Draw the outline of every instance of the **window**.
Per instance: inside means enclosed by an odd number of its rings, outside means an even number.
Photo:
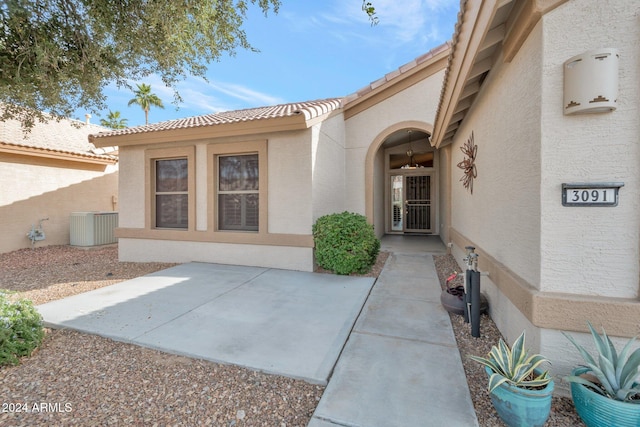
[[[208,219],[207,226],[212,232],[211,238],[223,241],[244,242],[252,242],[263,241],[268,234],[268,183],[267,140],[262,140],[212,143],[207,145],[208,163]]]
[[[188,183],[188,162],[187,158],[176,158],[174,159],[158,159],[154,161],[155,165],[155,227],[162,228],[171,228],[188,229],[189,210]]]
[[[195,146],[183,146],[167,148],[154,148],[145,150],[145,199],[144,204],[146,229],[163,229],[191,231],[195,228]]]
[[[218,230],[259,231],[259,206],[260,202],[259,191],[259,157],[257,153],[238,155],[221,155],[217,156],[218,164],[217,190],[218,204]]]

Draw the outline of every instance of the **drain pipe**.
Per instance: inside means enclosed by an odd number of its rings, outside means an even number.
[[[477,267],[478,255],[474,253],[474,268],[471,274],[471,329],[473,337],[480,337],[480,321],[481,303],[480,280],[480,272]]]
[[[471,273],[473,269],[473,261],[471,255],[476,248],[471,246],[465,246],[466,256],[463,260],[467,263],[465,274],[465,278],[464,311],[464,322],[469,324],[470,320],[471,290]]]
[[[471,332],[473,337],[480,337],[480,314],[481,310],[480,273],[477,266],[478,260],[478,254],[474,252],[476,247],[470,246],[466,246],[467,255],[464,259],[467,264],[467,268],[465,276],[465,298],[464,315],[465,323],[471,323]]]

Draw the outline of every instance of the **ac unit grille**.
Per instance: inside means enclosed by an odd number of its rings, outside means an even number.
[[[70,218],[70,244],[73,246],[95,246],[116,243],[117,239],[113,233],[118,224],[118,212],[73,212]]]

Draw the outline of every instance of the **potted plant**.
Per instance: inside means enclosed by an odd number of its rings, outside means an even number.
[[[440,302],[447,312],[459,315],[464,315],[465,297],[465,290],[463,285],[454,280],[458,278],[458,273],[454,271],[445,281],[445,285],[441,293]],[[487,313],[488,309],[488,300],[485,294],[482,292],[480,302],[480,310],[481,314]]]
[[[505,424],[511,427],[527,427],[543,426],[549,416],[554,383],[548,371],[541,371],[540,366],[544,363],[550,363],[547,359],[538,354],[529,355],[525,347],[525,331],[516,340],[510,349],[501,338],[497,347],[493,346],[487,357],[470,356],[471,359],[480,363],[484,366],[489,378],[488,388],[492,402],[498,414]]]
[[[640,348],[632,351],[635,338],[630,339],[619,354],[604,330],[601,337],[588,321],[589,328],[596,346],[597,358],[593,357],[567,333],[563,333],[579,351],[586,364],[573,369],[571,376],[566,376],[565,380],[571,383],[571,392],[576,411],[586,426],[614,426],[618,427],[633,426],[640,426]]]

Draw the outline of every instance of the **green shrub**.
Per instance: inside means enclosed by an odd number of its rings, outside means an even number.
[[[20,300],[13,302],[9,300],[4,292],[0,291],[0,366],[7,365],[15,365],[19,363],[19,357],[28,356],[40,345],[44,337],[44,331],[42,323],[42,317],[36,310],[31,301],[27,300]]]
[[[380,241],[376,238],[372,224],[368,224],[365,217],[359,214],[344,212],[321,216],[313,226],[313,231],[316,263],[321,267],[339,274],[346,275],[353,273],[363,274],[369,271],[371,267],[376,261],[380,247]]]

